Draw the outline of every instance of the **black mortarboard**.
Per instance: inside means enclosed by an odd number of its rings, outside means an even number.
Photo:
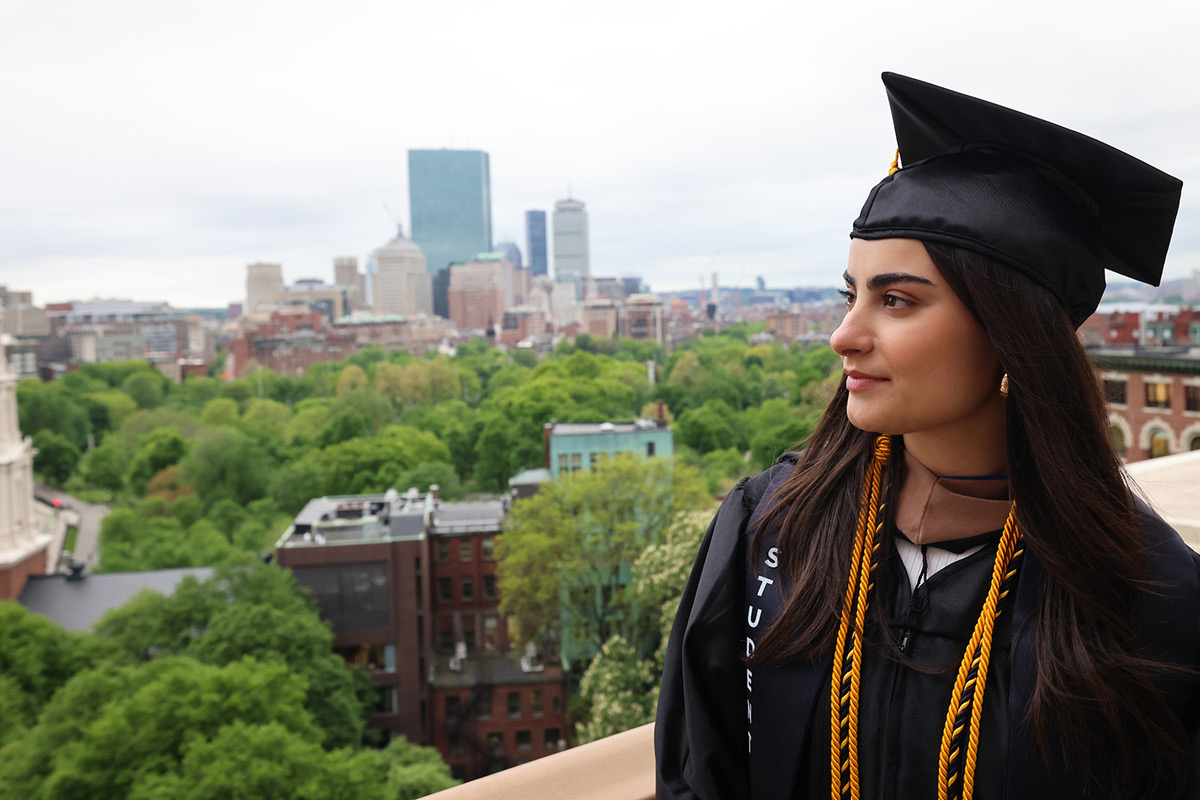
[[[1153,286],[1159,283],[1179,203],[1182,181],[1092,138],[1008,108],[893,73],[883,73],[903,167],[873,188],[850,235],[862,239],[907,238],[951,244],[986,255],[1019,271],[1054,294],[1078,326],[1096,309],[1105,287],[1105,268]]]

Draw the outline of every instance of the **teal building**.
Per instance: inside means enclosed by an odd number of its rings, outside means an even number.
[[[595,467],[604,458],[624,453],[647,457],[673,457],[673,440],[669,425],[664,420],[640,419],[630,423],[547,423],[544,428],[546,467],[556,479],[561,475]]]

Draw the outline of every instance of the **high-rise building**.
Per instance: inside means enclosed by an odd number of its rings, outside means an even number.
[[[452,263],[467,263],[475,253],[492,251],[492,226],[489,155],[482,150],[408,150],[410,207],[412,218],[412,238],[424,253],[429,273],[435,274],[445,269]]]
[[[500,241],[494,247],[494,251],[504,254],[514,269],[521,269],[523,265],[522,260],[522,254],[516,243],[509,241]]]
[[[526,223],[526,250],[530,266],[534,276],[546,275],[548,270],[546,219],[546,211],[538,210],[528,210],[525,215]]]
[[[245,312],[250,313],[257,310],[259,306],[270,304],[279,293],[283,291],[284,285],[282,274],[282,268],[280,264],[254,263],[247,266],[246,291],[246,301]]]
[[[577,298],[581,297],[582,289],[589,275],[588,221],[585,203],[569,198],[556,202],[553,220],[555,280],[561,283],[570,283],[574,285]]]
[[[426,258],[421,249],[398,228],[396,237],[373,253],[377,271],[374,280],[374,310],[377,315],[392,315],[409,316],[422,313],[429,314],[433,312],[432,278],[428,271]]]
[[[502,323],[504,312],[514,306],[514,271],[511,264],[499,253],[481,253],[465,265],[455,265],[451,268],[448,295],[450,318],[459,331],[496,331]]]
[[[334,257],[334,283],[345,288],[348,312],[359,310],[366,307],[366,296],[365,275],[358,270],[358,261],[356,257]]]

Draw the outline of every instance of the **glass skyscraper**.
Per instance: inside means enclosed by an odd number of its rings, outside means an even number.
[[[408,163],[412,239],[425,254],[429,272],[435,275],[453,263],[467,263],[475,254],[492,251],[492,226],[489,155],[484,151],[439,149],[435,150],[408,150]]]
[[[541,210],[528,210],[525,215],[526,221],[527,244],[526,253],[533,276],[546,275],[548,270],[546,219],[546,212]]]

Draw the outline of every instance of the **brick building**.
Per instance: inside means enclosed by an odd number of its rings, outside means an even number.
[[[333,330],[352,335],[358,348],[375,345],[386,351],[406,350],[416,356],[423,356],[427,350],[436,348],[453,335],[453,326],[445,318],[424,314],[404,317],[386,316],[356,315],[336,320]]]
[[[450,269],[448,293],[449,317],[459,331],[496,331],[501,324],[505,310],[516,305],[517,289],[517,277],[511,263],[499,253],[482,253],[466,264],[455,264]]]
[[[1200,450],[1200,347],[1174,347],[1160,345],[1145,347],[1107,348],[1091,350],[1091,355],[1103,381],[1115,448],[1127,462],[1132,462],[1189,450]]]
[[[533,652],[520,657],[510,651],[506,620],[499,610],[494,549],[510,499],[448,504],[439,500],[433,487],[430,495],[421,497],[414,488],[402,495],[392,489],[384,495],[320,498],[309,502],[277,545],[277,559],[312,593],[335,634],[334,648],[346,661],[367,667],[379,692],[379,704],[370,724],[388,733],[437,747],[457,778],[470,779],[559,750],[566,735],[566,689],[561,667],[541,662]]]
[[[521,306],[513,309],[506,310],[502,319],[499,341],[509,347],[515,347],[518,343],[532,338],[537,335],[545,332],[546,318],[541,310],[528,306]]]
[[[260,366],[271,369],[282,376],[299,377],[313,364],[344,359],[357,349],[353,334],[330,329],[319,312],[288,313],[272,312],[264,320],[251,322],[243,332],[231,345],[232,369],[234,377],[242,377]]]

